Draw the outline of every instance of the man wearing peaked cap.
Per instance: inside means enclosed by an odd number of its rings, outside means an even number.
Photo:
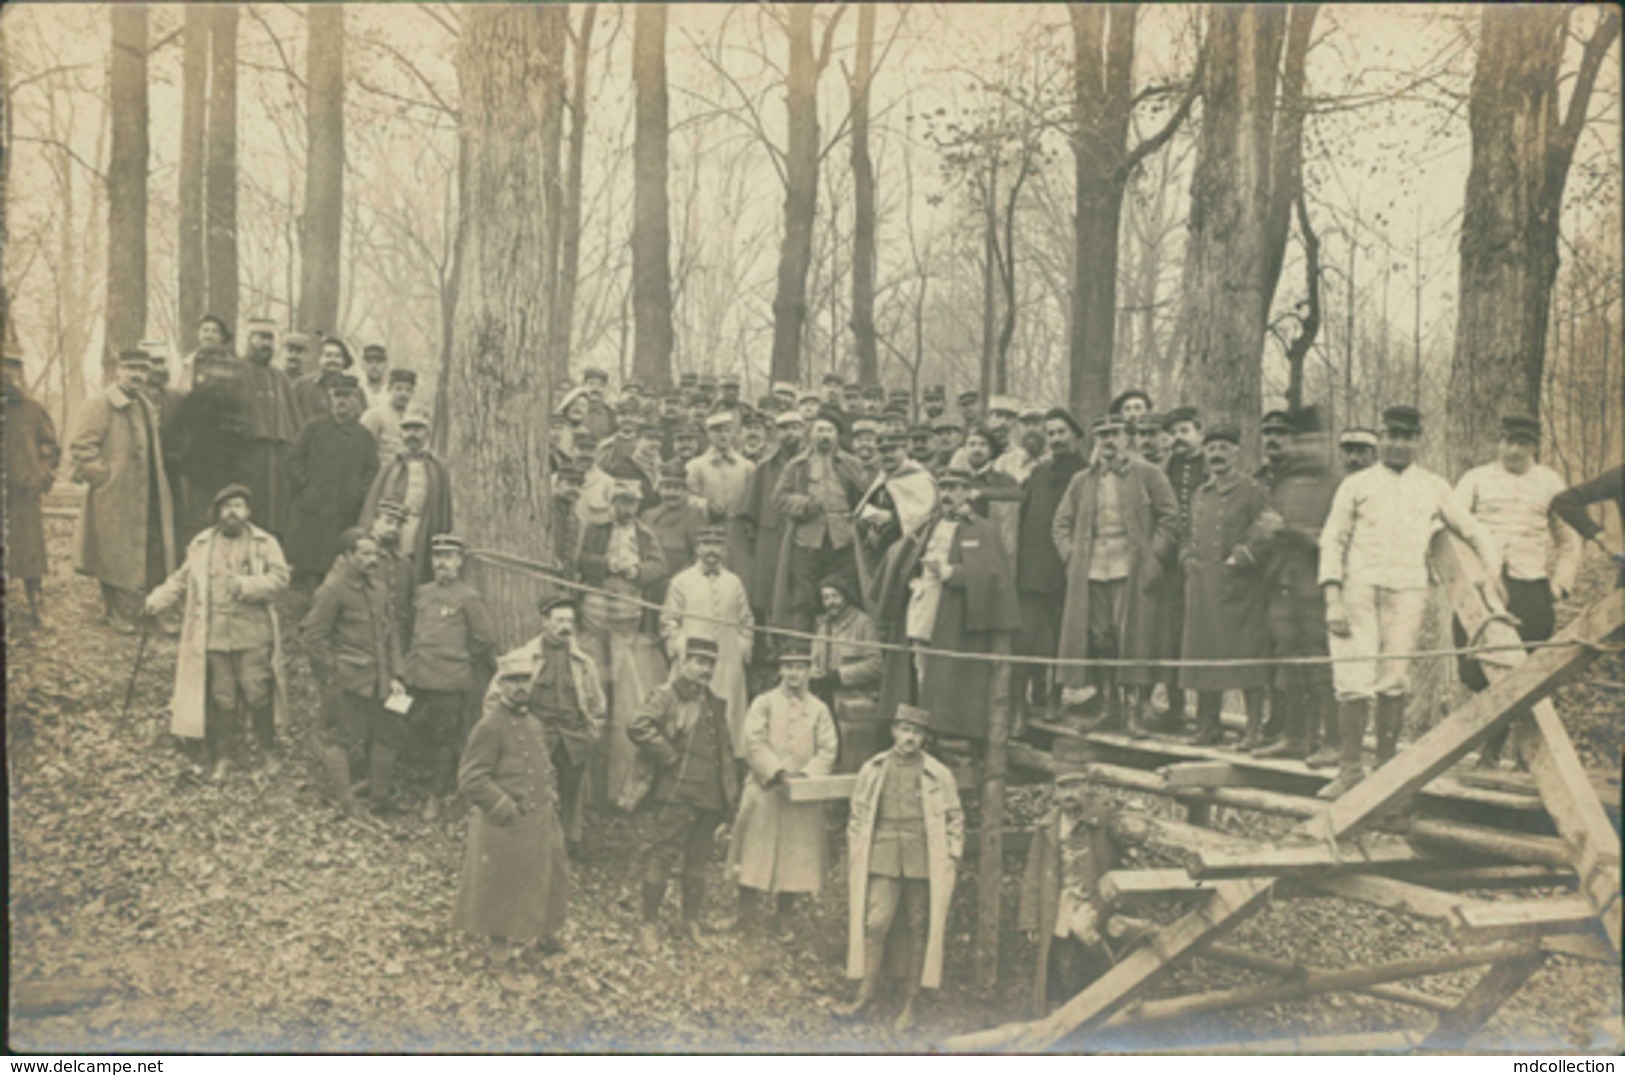
[[[131,349],[120,352],[114,383],[91,397],[81,406],[67,452],[73,463],[72,480],[89,485],[76,530],[76,570],[96,578],[101,585],[107,624],[124,633],[133,633],[142,596],[166,579],[177,561],[170,491],[164,466],[161,430],[156,410],[142,392],[150,360],[144,351]]]
[[[417,374],[410,369],[394,368],[387,373],[386,400],[380,405],[372,407],[363,414],[361,423],[373,436],[378,445],[380,469],[386,467],[404,448],[401,427],[402,422],[411,407],[417,384]]]
[[[771,498],[783,527],[768,604],[772,622],[811,632],[820,607],[819,581],[832,573],[856,577],[857,568],[853,546],[856,536],[851,514],[868,486],[868,479],[860,461],[839,447],[844,425],[840,416],[825,407],[810,425],[806,450],[784,464]]]
[[[362,526],[370,525],[373,511],[380,500],[389,499],[405,505],[409,514],[401,534],[401,551],[415,565],[418,581],[426,581],[433,575],[428,543],[431,535],[453,531],[454,527],[452,486],[447,469],[429,447],[430,419],[422,410],[412,409],[402,416],[400,422],[401,450],[391,459],[382,463],[370,490],[361,516]]]
[[[753,651],[755,619],[745,586],[740,576],[725,566],[726,552],[734,532],[729,528],[712,524],[698,532],[696,561],[671,577],[660,618],[660,633],[669,655],[674,661],[688,638],[703,637],[712,640],[720,651],[711,689],[723,700],[732,748],[737,757],[744,757],[743,723],[748,704],[746,672]]]
[[[838,736],[833,718],[826,704],[809,690],[810,650],[805,640],[792,638],[777,648],[778,684],[753,699],[744,722],[748,776],[744,783],[727,853],[727,871],[739,885],[741,923],[751,950],[747,962],[761,967],[767,958],[763,902],[773,898],[772,914],[782,922],[796,894],[821,892],[827,871],[828,845],[825,810],[820,802],[790,802],[787,788],[793,781],[831,774],[837,758]]]
[[[388,350],[382,342],[373,341],[364,345],[361,352],[362,366],[361,388],[365,397],[365,410],[369,410],[387,403],[389,358]]]
[[[743,456],[738,447],[738,423],[733,410],[721,410],[706,418],[707,451],[687,462],[687,478],[690,492],[704,501],[713,523],[726,526],[728,530],[727,567],[741,578],[749,577],[751,570],[751,523],[746,513],[747,499],[756,464]]]
[[[416,589],[413,599],[413,623],[403,679],[415,699],[409,718],[415,755],[431,774],[422,816],[429,821],[435,821],[457,790],[457,770],[466,718],[475,703],[476,670],[489,666],[497,639],[493,619],[480,593],[460,577],[467,543],[460,537],[449,533],[435,535],[429,544],[434,578]]]
[[[62,455],[55,426],[47,410],[28,394],[24,356],[16,344],[6,343],[4,357],[5,407],[5,568],[10,580],[23,579],[29,606],[29,618],[34,626],[41,626],[42,580],[48,572],[48,554],[44,527],[43,496],[51,490]]]
[[[1290,461],[1290,450],[1297,423],[1288,411],[1276,409],[1266,412],[1260,422],[1262,464],[1255,470],[1253,477],[1272,491],[1286,474]]]
[[[261,526],[279,537],[286,534],[291,514],[288,470],[290,449],[301,428],[304,415],[287,372],[274,366],[275,324],[266,319],[250,321],[245,363],[241,369],[241,393],[245,402],[246,444],[239,479],[255,490],[259,508],[257,515]]]
[[[746,496],[743,510],[746,517],[754,522],[755,530],[749,574],[742,577],[754,613],[760,622],[768,622],[771,618],[787,520],[775,495],[784,471],[804,449],[808,424],[799,409],[789,408],[780,413],[775,420],[776,437],[772,450],[757,459]]]
[[[1325,598],[1331,656],[1391,655],[1373,660],[1341,660],[1333,665],[1332,675],[1339,706],[1340,769],[1338,778],[1319,793],[1326,798],[1338,798],[1364,779],[1363,735],[1374,712],[1379,765],[1396,754],[1409,692],[1409,657],[1398,656],[1416,651],[1425,614],[1429,586],[1428,547],[1441,524],[1471,544],[1499,587],[1504,559],[1492,536],[1472,513],[1462,509],[1447,481],[1412,462],[1421,430],[1420,414],[1412,407],[1393,407],[1383,412],[1384,430],[1380,444],[1381,464],[1347,477],[1338,487],[1321,534],[1319,578]]]
[[[638,750],[638,777],[624,788],[619,805],[628,811],[647,799],[654,808],[652,840],[642,848],[641,921],[637,940],[645,954],[661,948],[660,911],[671,875],[679,866],[683,940],[696,945],[702,940],[701,917],[705,900],[706,878],[717,828],[732,816],[740,796],[734,757],[743,750],[734,743],[725,702],[710,688],[723,649],[712,636],[697,633],[683,638],[676,646],[669,679],[643,697],[626,735]]]
[[[895,709],[892,727],[893,747],[864,763],[853,789],[848,829],[849,913],[847,976],[862,981],[855,999],[835,1010],[838,1018],[855,1019],[874,1006],[889,943],[901,950],[893,953],[904,965],[903,1004],[894,1024],[896,1032],[912,1030],[919,990],[941,988],[946,940],[948,910],[964,842],[964,822],[955,777],[940,761],[925,752],[924,743],[933,714],[907,704]],[[906,929],[891,929],[897,914],[902,913]]]
[[[1344,429],[1339,438],[1339,447],[1342,464],[1346,475],[1354,474],[1373,465],[1377,457],[1378,437],[1375,431],[1364,427],[1349,427]]]
[[[686,485],[686,472],[681,464],[674,462],[662,465],[657,484],[659,503],[644,510],[639,518],[655,535],[669,571],[694,562],[699,531],[707,525],[705,509],[689,496]],[[664,603],[669,579],[663,579],[651,588],[651,600]]]
[[[876,703],[882,670],[882,655],[876,644],[880,640],[872,619],[864,609],[858,581],[851,573],[838,573],[825,577],[819,584],[821,611],[816,624],[816,638],[811,648],[810,689],[830,707],[839,729],[841,743],[838,764],[840,772],[855,772],[862,763],[882,749],[885,728],[878,718]]]
[[[1503,555],[1502,584],[1506,593],[1507,611],[1515,617],[1520,638],[1528,642],[1549,640],[1555,628],[1555,606],[1572,592],[1583,545],[1578,533],[1548,509],[1552,499],[1563,492],[1567,484],[1552,470],[1537,462],[1541,426],[1534,416],[1515,414],[1502,417],[1497,460],[1469,470],[1456,484],[1456,500],[1482,523]],[[1479,663],[1463,656],[1459,662],[1460,677],[1469,690],[1481,692],[1490,686]],[[1487,766],[1498,763],[1506,738],[1505,726],[1480,749],[1480,763]],[[1466,646],[1470,640],[1459,621],[1453,622],[1457,646]]]

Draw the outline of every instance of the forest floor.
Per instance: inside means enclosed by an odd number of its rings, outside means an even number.
[[[297,646],[289,646],[294,718],[281,771],[250,770],[210,783],[163,732],[176,642],[154,631],[129,718],[119,715],[138,640],[100,626],[97,587],[68,570],[70,520],[52,517],[47,627],[12,633],[7,658],[12,1004],[9,1047],[23,1051],[661,1051],[923,1051],[950,1035],[1025,1017],[1034,948],[1015,928],[1020,882],[1019,855],[1005,862],[1005,916],[999,988],[972,988],[975,863],[962,871],[950,923],[944,990],[925,999],[916,1031],[898,1038],[887,1017],[857,1025],[835,1021],[830,1009],[852,994],[845,976],[846,892],[838,854],[824,895],[800,907],[788,935],[771,942],[771,973],[747,975],[741,937],[718,931],[697,948],[671,942],[653,957],[636,950],[634,884],[643,818],[599,817],[590,861],[577,866],[564,954],[500,967],[484,945],[448,929],[464,846],[466,820],[345,818],[322,796],[308,742],[315,690]],[[1451,949],[1456,942],[1435,926],[1360,904],[1303,898],[1274,903],[1230,934],[1229,944],[1323,968],[1380,962]],[[1598,1021],[1620,1012],[1618,969],[1554,956],[1473,1041],[1475,1050],[1584,1050]],[[1363,995],[1336,995],[1191,1021],[1144,1038],[1091,1038],[1086,1047],[1134,1050],[1270,1037],[1429,1027],[1429,1013]],[[1556,696],[1586,764],[1619,772],[1622,660],[1613,653]],[[1258,981],[1251,973],[1198,960],[1157,980],[1153,995]],[[89,995],[52,1012],[17,1008],[18,984],[88,981]],[[1443,996],[1460,996],[1481,972],[1473,969],[1407,984]],[[1610,567],[1595,559],[1566,615],[1606,591]],[[709,888],[712,920],[732,916],[735,901],[718,865]],[[1012,814],[1030,819],[1044,807],[1045,792],[1030,787],[1012,792]]]

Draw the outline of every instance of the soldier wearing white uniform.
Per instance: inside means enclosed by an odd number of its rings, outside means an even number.
[[[1427,603],[1429,583],[1428,548],[1434,532],[1443,524],[1472,545],[1493,579],[1501,576],[1502,556],[1484,526],[1458,503],[1444,478],[1412,463],[1422,430],[1418,410],[1405,405],[1384,410],[1379,464],[1350,476],[1339,486],[1322,532],[1319,580],[1325,594],[1329,649],[1333,657],[1378,655],[1374,660],[1340,660],[1332,665],[1342,754],[1339,777],[1319,793],[1325,798],[1338,798],[1364,778],[1362,748],[1364,731],[1374,706],[1379,766],[1394,756],[1405,712],[1410,660],[1404,655],[1416,650]]]

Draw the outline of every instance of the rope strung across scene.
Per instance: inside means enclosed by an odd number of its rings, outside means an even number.
[[[1392,654],[1215,659],[1131,659],[1035,657],[943,650],[926,646],[882,642],[842,643],[868,649],[991,663],[1006,661],[1030,665],[1090,668],[1199,668],[1329,664],[1347,662],[1468,656],[1502,652],[1526,652],[1538,649],[1580,647],[1603,653],[1625,652],[1625,645],[1612,645],[1577,639],[1560,639],[1540,642],[1511,643],[1444,648]],[[473,547],[466,555],[496,568],[534,576],[552,585],[658,612],[664,611],[661,604],[560,577],[553,566],[496,550]],[[754,625],[754,634],[818,641],[816,634],[785,627]],[[737,630],[738,622],[686,612],[683,618]]]

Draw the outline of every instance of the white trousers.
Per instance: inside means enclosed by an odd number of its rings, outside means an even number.
[[[1410,658],[1398,655],[1416,651],[1427,607],[1428,589],[1394,590],[1353,583],[1343,586],[1343,599],[1350,630],[1349,637],[1327,636],[1331,657],[1381,655],[1373,660],[1339,660],[1331,666],[1336,698],[1340,701],[1365,700],[1409,693]]]

